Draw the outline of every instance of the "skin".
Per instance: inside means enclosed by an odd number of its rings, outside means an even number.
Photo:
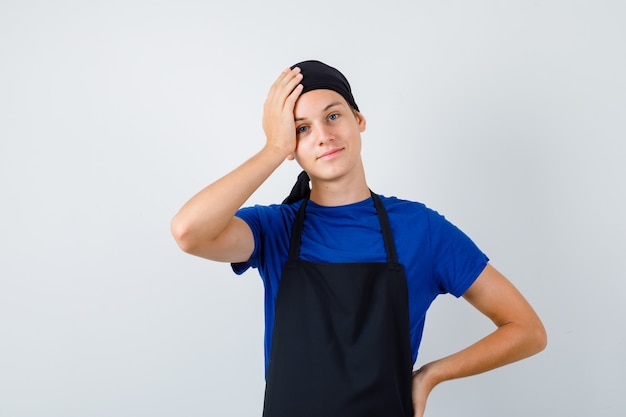
[[[185,252],[212,260],[226,262],[243,262],[248,260],[255,248],[252,232],[244,221],[235,217],[235,213],[284,160],[296,160],[309,175],[312,184],[311,200],[321,205],[330,206],[343,205],[365,200],[370,195],[361,158],[361,134],[366,128],[365,117],[351,109],[342,96],[331,90],[315,90],[302,94],[300,69],[285,69],[271,87],[264,105],[263,127],[267,140],[262,149],[237,168],[200,191],[185,204],[172,220],[171,231],[178,244]],[[462,297],[494,323],[494,331],[470,346],[456,353],[424,365],[414,372],[412,393],[415,417],[423,417],[428,396],[434,387],[444,381],[478,374],[522,359],[544,350],[547,340],[545,329],[534,310],[517,289],[491,265],[487,265],[475,282]]]

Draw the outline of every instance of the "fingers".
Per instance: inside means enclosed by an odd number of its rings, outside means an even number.
[[[276,101],[282,104],[283,103],[293,106],[302,89],[300,82],[302,79],[301,69],[297,67],[293,69],[287,68],[282,72],[272,86],[268,95],[268,101]]]
[[[301,70],[298,66],[292,69],[288,68],[283,71],[278,78],[277,83],[283,86],[289,90],[293,90],[298,83],[299,83],[302,78]]]
[[[295,105],[295,104],[303,89],[303,88],[302,84],[298,84],[293,90],[287,98],[285,102],[287,108],[292,112],[293,112]]]
[[[296,147],[296,137],[294,117],[294,111],[296,102],[302,91],[303,87],[300,83],[302,79],[300,68],[283,70],[271,87],[265,102],[263,118],[263,126],[266,136],[268,144],[274,148],[283,149],[287,156],[294,151]]]

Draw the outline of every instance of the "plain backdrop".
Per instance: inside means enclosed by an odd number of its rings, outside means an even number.
[[[255,270],[236,278],[228,266],[196,258],[180,252],[169,232],[170,218],[197,191],[244,161],[263,146],[262,105],[270,85],[284,68],[303,59],[318,59],[342,69],[369,124],[363,138],[363,154],[370,188],[379,193],[425,202],[463,229],[528,298],[545,322],[550,346],[538,356],[483,375],[440,384],[429,399],[427,416],[538,416],[623,417],[626,386],[626,302],[626,219],[626,3],[620,0],[451,1],[239,1],[143,0],[73,1],[0,0],[0,417],[260,416],[264,391],[262,285]],[[494,329],[492,325],[465,302],[448,295],[437,298],[429,314],[417,366],[466,346]],[[278,203],[287,194],[299,170],[295,163],[285,162],[248,203]]]

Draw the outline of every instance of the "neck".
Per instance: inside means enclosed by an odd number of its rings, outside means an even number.
[[[343,177],[330,180],[325,180],[317,178],[311,178],[311,189],[310,200],[321,206],[338,206],[350,204],[362,201],[370,197],[370,190],[366,182],[364,173],[362,170],[358,175],[350,177]]]

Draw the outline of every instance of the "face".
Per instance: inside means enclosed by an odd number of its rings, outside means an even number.
[[[365,130],[366,124],[364,117],[359,113],[353,111],[342,96],[334,91],[321,89],[307,92],[299,97],[294,110],[297,143],[294,157],[300,165],[309,175],[312,181],[319,180],[331,180],[348,175],[356,169],[362,169],[361,154],[361,133]]]

